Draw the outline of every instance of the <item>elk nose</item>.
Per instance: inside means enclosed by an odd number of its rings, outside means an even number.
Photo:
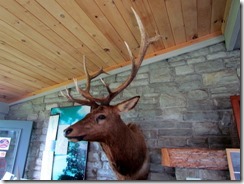
[[[69,129],[64,130],[64,136],[66,137],[74,130],[71,128],[67,128]]]

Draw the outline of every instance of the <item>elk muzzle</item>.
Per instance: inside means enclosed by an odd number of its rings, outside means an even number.
[[[65,137],[68,139],[69,139],[69,141],[75,142],[82,141],[83,140],[85,136],[71,136],[69,135],[73,132],[73,128],[69,127],[68,128],[63,131],[65,132],[63,132]]]
[[[68,135],[74,130],[72,128],[68,128],[63,131],[65,132],[63,132],[65,137],[68,138]]]

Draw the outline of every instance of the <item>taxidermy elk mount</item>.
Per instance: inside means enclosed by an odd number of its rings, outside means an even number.
[[[66,94],[62,93],[65,97],[74,102],[84,105],[91,106],[91,112],[82,119],[64,130],[64,136],[71,141],[75,142],[83,140],[88,141],[95,141],[99,142],[108,158],[110,164],[116,175],[119,180],[124,180],[147,179],[149,168],[149,155],[143,134],[138,125],[131,123],[126,125],[120,117],[120,113],[129,111],[135,107],[140,97],[138,96],[131,98],[116,105],[109,105],[112,100],[133,81],[138,71],[146,53],[147,49],[151,43],[157,41],[161,36],[157,34],[155,37],[149,38],[139,17],[132,7],[132,10],[136,18],[141,35],[141,43],[139,53],[137,59],[134,58],[130,49],[126,42],[125,43],[131,59],[132,67],[130,76],[119,86],[112,91],[107,84],[101,79],[101,80],[108,92],[108,96],[100,98],[94,97],[90,94],[90,86],[91,80],[95,78],[101,74],[106,72],[102,69],[92,75],[88,73],[85,62],[85,57],[84,60],[84,68],[87,78],[85,90],[79,88],[75,78],[74,81],[77,91],[86,99],[76,99],[71,96],[70,90],[66,90]]]

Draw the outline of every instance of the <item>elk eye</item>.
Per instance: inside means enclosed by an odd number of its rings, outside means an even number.
[[[99,120],[103,120],[107,118],[106,117],[105,115],[99,115],[96,119],[97,123]]]

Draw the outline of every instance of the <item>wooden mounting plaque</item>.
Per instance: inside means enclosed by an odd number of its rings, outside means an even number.
[[[228,164],[227,160],[226,151],[224,150],[207,149],[197,148],[163,148],[161,149],[162,157],[162,165],[165,166],[169,167],[190,168],[200,168],[214,170],[228,170]]]

